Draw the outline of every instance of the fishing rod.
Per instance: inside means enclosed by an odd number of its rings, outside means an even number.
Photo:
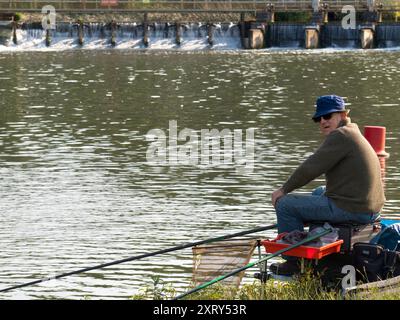
[[[209,286],[215,283],[225,279],[238,273],[254,266],[258,264],[266,261],[283,253],[307,243],[317,239],[333,231],[329,228],[317,234],[304,239],[299,242],[288,247],[280,250],[261,259],[255,262],[250,263],[240,268],[234,270],[224,275],[217,277],[190,290],[174,298],[173,300],[178,300],[184,297],[196,292]]]
[[[106,263],[69,272],[37,280],[5,288],[0,290],[0,292],[6,292],[15,289],[37,284],[40,283],[73,275],[97,269],[99,269],[114,265],[145,258],[174,251],[181,250],[186,248],[228,239],[235,237],[267,230],[273,229],[277,227],[277,224],[267,226],[263,227],[259,227],[249,230],[235,233],[223,236],[212,238],[190,243],[184,244],[179,245],[174,247],[164,249],[153,252],[131,257]]]

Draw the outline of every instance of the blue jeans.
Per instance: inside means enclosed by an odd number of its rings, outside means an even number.
[[[304,229],[304,222],[313,221],[320,221],[332,223],[354,222],[362,224],[367,224],[375,221],[379,214],[361,213],[354,213],[348,212],[337,207],[331,199],[324,195],[325,191],[325,187],[318,187],[313,191],[311,195],[295,194],[288,194],[280,198],[276,204],[276,210],[278,229],[278,233],[289,232],[296,230],[303,231]],[[296,257],[282,255],[282,257],[287,260],[296,260]]]
[[[288,194],[280,198],[277,202],[276,209],[278,228],[278,233],[289,232],[296,230],[303,231],[304,229],[303,223],[309,221],[322,221],[332,223],[354,222],[362,224],[372,223],[379,215],[379,213],[375,214],[365,213],[351,213],[337,207],[331,199],[324,195],[325,187],[318,187],[313,191],[311,195],[293,194]]]

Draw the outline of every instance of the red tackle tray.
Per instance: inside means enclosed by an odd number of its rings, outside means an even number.
[[[340,252],[340,250],[343,240],[338,240],[334,242],[320,247],[304,246],[300,246],[283,253],[283,255],[291,256],[300,257],[308,259],[320,259],[330,254],[336,253]],[[277,238],[273,240],[264,240],[260,243],[265,247],[267,253],[274,253],[278,251],[287,248],[293,244],[276,243],[276,242],[288,233],[282,233],[277,236]]]

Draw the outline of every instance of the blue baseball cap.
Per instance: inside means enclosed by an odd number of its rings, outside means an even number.
[[[335,112],[348,112],[349,110],[345,108],[345,103],[342,97],[335,95],[324,95],[326,96],[321,96],[317,99],[316,104],[316,111],[312,118],[313,119],[314,119],[321,116]]]

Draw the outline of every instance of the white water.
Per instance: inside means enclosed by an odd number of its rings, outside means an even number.
[[[122,26],[116,33],[116,45],[112,47],[111,42],[111,34],[110,30],[104,30],[102,34],[99,30],[99,26],[94,24],[90,25],[90,30],[84,28],[84,43],[82,47],[78,43],[78,38],[76,29],[71,26],[68,30],[56,31],[52,37],[50,46],[46,48],[45,39],[45,31],[39,29],[17,30],[18,45],[15,45],[10,37],[7,45],[0,45],[0,51],[60,51],[72,49],[88,49],[86,50],[115,48],[116,49],[141,49],[172,50],[177,49],[185,51],[202,50],[233,50],[241,48],[239,29],[236,24],[232,23],[228,25],[217,24],[214,29],[212,46],[208,43],[207,30],[204,25],[198,24],[192,24],[181,27],[181,44],[177,45],[175,39],[175,30],[171,28],[166,36],[163,25],[156,25],[152,27],[149,33],[149,44],[146,48],[143,43],[141,26],[137,26],[133,24]]]
[[[59,23],[56,31],[52,31],[51,44],[48,48],[45,42],[45,31],[29,24],[25,30],[17,29],[17,36],[18,44],[16,45],[12,42],[11,33],[7,44],[0,44],[0,52],[39,51],[61,51],[78,49],[89,50],[115,49],[126,50],[169,50],[190,51],[213,50],[211,51],[237,50],[241,49],[240,32],[238,25],[233,23],[227,24],[215,24],[213,31],[213,46],[208,43],[207,25],[199,23],[181,24],[181,45],[176,45],[176,30],[174,25],[158,24],[149,24],[149,44],[146,48],[143,43],[143,26],[133,23],[119,24],[116,33],[116,46],[111,46],[111,32],[109,26],[98,23],[92,23],[84,26],[84,42],[82,47],[78,43],[78,35],[77,26],[69,23]],[[358,50],[354,34],[342,30],[338,36],[338,26],[330,26],[329,39],[330,47],[322,49],[306,50],[301,45],[303,32],[301,26],[286,25],[278,25],[272,30],[275,47],[261,50],[257,52],[282,51],[296,51],[316,53],[349,50]],[[398,26],[380,26],[379,31],[380,37],[386,39],[381,41],[380,50],[400,50],[400,42],[398,34]]]

